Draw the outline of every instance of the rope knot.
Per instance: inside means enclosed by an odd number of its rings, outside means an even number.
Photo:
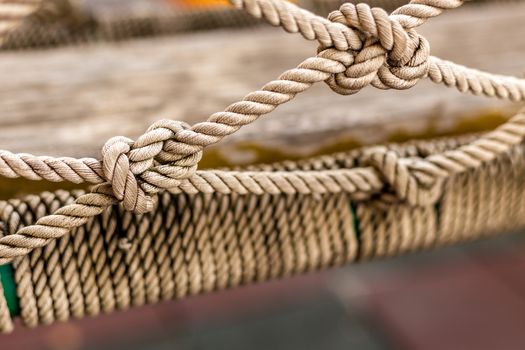
[[[444,180],[448,174],[442,169],[422,158],[412,157],[403,158],[396,152],[385,147],[380,146],[369,149],[364,156],[364,162],[369,164],[377,170],[396,193],[398,197],[413,205],[426,206],[436,204],[442,193]]]
[[[390,16],[381,8],[371,8],[365,4],[358,4],[344,3],[339,10],[331,13],[328,17],[330,21],[343,24],[357,31],[362,41],[361,49],[350,51],[355,58],[346,68],[344,72],[331,75],[325,82],[336,92],[345,95],[354,94],[370,84],[377,88],[384,89],[407,89],[412,87],[422,78],[428,74],[429,68],[430,47],[428,41],[412,29],[405,29],[399,22],[396,16]]]
[[[143,191],[138,182],[136,176],[140,174],[139,167],[137,167],[129,160],[129,154],[134,143],[133,140],[120,136],[109,139],[103,147],[102,152],[103,173],[107,182],[111,187],[113,193],[116,199],[122,203],[125,209],[137,213],[144,213],[150,211],[153,207],[153,201],[152,197]]]
[[[380,82],[375,81],[374,86],[381,89],[391,88],[399,90],[408,89],[416,85],[418,81],[427,76],[429,69],[430,45],[426,39],[412,30],[407,31],[408,39],[404,54],[400,57],[395,56],[393,51],[388,51],[386,58],[386,62],[378,69],[378,79]]]
[[[162,189],[168,189],[180,185],[180,181],[193,175],[202,156],[202,149],[190,146],[178,141],[179,134],[189,129],[189,125],[185,123],[171,120],[160,120],[152,125],[147,131],[135,141],[121,136],[112,138],[107,141],[102,150],[102,167],[104,177],[107,182],[102,186],[110,186],[113,194],[126,210],[136,213],[144,213],[153,209],[154,201],[154,195]]]

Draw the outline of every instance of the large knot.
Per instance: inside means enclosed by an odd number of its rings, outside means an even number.
[[[132,211],[138,213],[144,213],[150,211],[153,207],[153,199],[141,189],[136,176],[140,174],[133,165],[129,158],[129,153],[134,142],[130,139],[123,137],[113,137],[107,141],[102,150],[103,173],[107,181],[111,186],[113,193],[117,200],[121,202],[126,210]]]
[[[364,157],[364,162],[373,167],[379,172],[400,199],[404,200],[413,205],[424,206],[432,205],[437,203],[443,192],[443,183],[448,174],[445,170],[422,158],[410,157],[402,157],[395,151],[379,145],[368,150]]]
[[[335,92],[345,95],[354,94],[370,84],[381,89],[407,89],[412,87],[422,78],[428,74],[429,67],[430,47],[428,41],[412,29],[404,29],[396,17],[390,16],[381,8],[371,8],[365,4],[355,4],[346,3],[337,11],[332,12],[329,16],[329,20],[346,25],[351,28],[358,31],[363,41],[361,50],[352,52],[354,59],[344,72],[332,75],[326,82]]]
[[[121,136],[112,138],[107,141],[102,150],[102,164],[103,174],[107,182],[104,186],[110,186],[113,194],[118,201],[122,203],[125,209],[137,213],[144,213],[152,210],[154,203],[154,196],[159,190],[171,188],[178,186],[181,180],[190,177],[195,171],[202,154],[202,149],[193,147],[174,147],[173,144],[178,144],[177,134],[189,128],[187,124],[180,122],[168,120],[162,120],[153,124],[146,133],[141,136],[135,141]]]

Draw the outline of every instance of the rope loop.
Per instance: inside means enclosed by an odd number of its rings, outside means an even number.
[[[154,206],[154,195],[162,188],[176,187],[180,184],[180,180],[190,177],[195,173],[202,150],[190,155],[184,154],[179,154],[172,144],[177,142],[177,136],[181,131],[189,129],[189,125],[185,123],[171,120],[160,120],[152,125],[147,132],[134,141],[128,138],[120,136],[114,137],[108,140],[102,149],[102,163],[103,175],[116,199],[121,202],[126,210],[139,214],[151,211]],[[168,164],[170,171],[165,172]]]
[[[389,16],[382,8],[372,8],[366,4],[358,4],[344,3],[339,10],[331,13],[328,17],[330,21],[348,26],[350,28],[359,32],[363,42],[362,48],[357,51],[350,51],[354,57],[353,63],[346,65],[346,72],[334,74],[325,81],[332,90],[340,94],[348,95],[353,94],[370,84],[379,89],[408,89],[416,85],[419,80],[427,76],[430,66],[429,60],[430,56],[430,46],[427,40],[411,28],[404,28],[397,18],[400,16]]]
[[[319,41],[321,48],[317,56],[308,58],[263,87],[192,127],[180,122],[165,120],[157,122],[135,141],[122,137],[110,139],[102,150],[102,160],[44,157],[0,151],[0,175],[11,178],[22,177],[33,180],[45,179],[53,181],[88,182],[96,184],[91,193],[81,195],[74,201],[37,220],[35,224],[17,229],[15,233],[0,238],[0,265],[44,246],[83,225],[110,206],[121,201],[127,210],[142,213],[152,209],[156,194],[162,189],[230,193],[232,188],[241,193],[277,193],[276,182],[280,183],[282,192],[300,191],[314,194],[345,191],[356,194],[367,194],[382,190],[385,184],[391,186],[400,198],[415,205],[432,205],[439,199],[443,184],[450,176],[480,167],[522,143],[525,136],[525,113],[521,113],[495,131],[476,141],[452,150],[422,158],[404,158],[392,150],[377,148],[368,155],[369,168],[346,169],[351,173],[320,172],[303,179],[292,173],[286,180],[279,172],[222,175],[210,172],[195,174],[203,149],[216,143],[292,99],[318,82],[326,81],[331,88],[342,94],[352,94],[371,84],[378,88],[407,89],[426,76],[435,83],[455,87],[462,92],[525,102],[525,80],[486,73],[429,56],[430,49],[427,41],[415,32],[415,28],[448,9],[459,7],[463,0],[412,0],[389,15],[385,11],[362,4],[344,4],[326,20],[285,0],[230,0],[235,6],[274,25],[282,26],[288,32],[299,33],[306,39]],[[0,12],[12,12],[13,6],[0,6]],[[18,23],[22,16],[8,17]]]
[[[133,164],[129,157],[129,153],[133,144],[133,140],[120,136],[111,138],[107,141],[102,150],[102,160],[104,177],[111,186],[115,198],[122,203],[125,209],[137,213],[144,213],[150,211],[153,207],[153,201],[151,197],[142,190],[137,180],[136,175],[141,175],[133,171]]]
[[[382,86],[375,81],[374,87],[385,89],[390,88],[399,90],[408,89],[414,86],[423,78],[427,76],[430,66],[429,60],[430,54],[430,45],[426,39],[412,30],[408,32],[410,40],[406,50],[407,55],[398,60],[394,60],[391,55],[387,55],[387,61],[378,71],[378,78]]]
[[[403,158],[395,151],[379,145],[368,150],[364,156],[364,162],[376,169],[396,193],[398,197],[410,204],[418,206],[426,206],[435,204],[443,192],[442,189],[444,181],[449,173],[422,158],[412,157]]]

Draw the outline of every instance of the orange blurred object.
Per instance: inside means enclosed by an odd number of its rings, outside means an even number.
[[[175,7],[197,8],[207,8],[226,7],[230,7],[231,5],[228,0],[165,0],[171,4]],[[292,0],[289,2],[295,3],[298,1]]]
[[[231,6],[228,0],[167,0],[169,3],[175,6],[180,7],[190,7],[197,8],[195,7],[204,8],[223,7],[227,7]]]

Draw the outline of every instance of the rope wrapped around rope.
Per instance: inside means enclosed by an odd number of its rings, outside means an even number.
[[[456,0],[415,0],[388,15],[385,11],[362,4],[345,4],[324,19],[283,0],[231,0],[234,5],[290,32],[299,32],[307,39],[320,41],[319,52],[243,99],[210,116],[207,121],[190,126],[176,121],[162,120],[154,124],[135,141],[122,137],[111,138],[102,148],[102,160],[42,157],[0,151],[0,174],[9,177],[23,177],[35,180],[86,182],[97,184],[90,193],[78,197],[74,203],[65,206],[13,234],[0,238],[0,264],[7,263],[68,233],[72,228],[79,227],[111,205],[121,202],[125,209],[139,214],[151,210],[155,196],[161,190],[236,193],[305,193],[350,192],[357,198],[365,198],[389,185],[399,198],[415,205],[431,205],[439,199],[442,185],[448,176],[469,170],[491,160],[521,142],[525,134],[525,114],[519,114],[506,124],[478,140],[454,150],[424,158],[402,158],[396,152],[380,147],[373,149],[365,158],[368,167],[348,169],[332,172],[316,171],[304,172],[240,172],[196,171],[204,149],[292,99],[315,83],[325,81],[335,92],[352,95],[368,85],[379,88],[408,89],[425,77],[463,91],[519,101],[525,100],[525,82],[519,79],[494,75],[463,67],[431,56],[429,43],[413,29],[448,9],[459,7],[464,2]]]

